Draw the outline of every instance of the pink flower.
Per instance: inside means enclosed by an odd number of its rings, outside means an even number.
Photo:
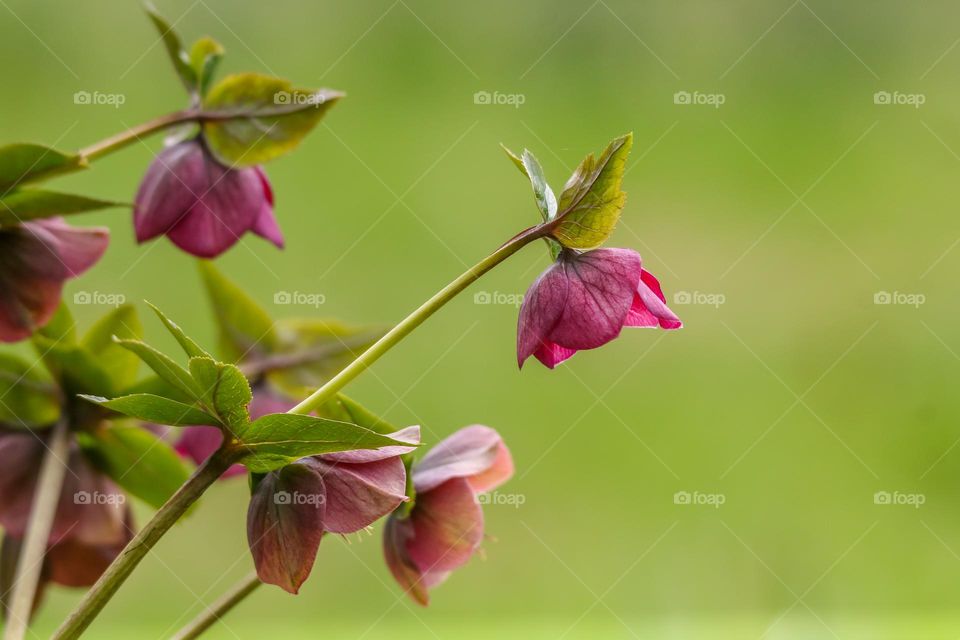
[[[25,339],[50,320],[60,302],[64,281],[79,275],[94,265],[104,253],[109,242],[109,231],[104,228],[81,229],[72,227],[59,218],[47,218],[0,229],[0,342],[13,342]]]
[[[520,367],[531,354],[551,369],[580,350],[597,348],[616,338],[624,327],[660,327],[664,329],[676,329],[682,326],[681,320],[667,307],[658,280],[643,268],[639,254],[629,249],[605,248],[582,253],[564,249],[556,261],[531,286],[526,295],[519,314],[517,354]]]
[[[496,431],[480,424],[461,429],[437,445],[413,468],[412,475],[416,496],[413,507],[407,516],[397,511],[389,517],[384,534],[384,552],[388,566],[398,583],[421,605],[427,605],[429,600],[428,590],[444,581],[452,571],[463,565],[473,556],[483,539],[484,525],[483,514],[476,496],[499,486],[513,474],[513,462],[509,451]]]
[[[200,138],[178,143],[162,151],[150,166],[141,184],[135,200],[134,221],[137,241],[141,243],[166,234],[176,246],[193,255],[203,258],[214,258],[233,246],[249,230],[283,249],[284,240],[274,216],[272,189],[261,167],[234,169],[220,164],[207,149]]]
[[[345,534],[361,530],[394,510],[401,502],[406,501],[406,472],[401,456],[413,450],[419,442],[419,427],[410,427],[389,436],[412,446],[394,446],[373,450],[359,450],[308,457],[265,475],[254,488],[248,511],[247,525],[248,541],[260,580],[275,585],[295,594],[311,572],[320,542],[325,532]]]

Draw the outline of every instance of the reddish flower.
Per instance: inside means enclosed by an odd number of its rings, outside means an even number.
[[[272,189],[261,167],[236,169],[223,166],[210,153],[200,138],[178,143],[162,151],[150,166],[141,184],[135,200],[134,223],[137,241],[141,243],[166,234],[176,246],[193,255],[203,258],[214,258],[233,246],[249,230],[283,249],[284,241],[274,216]]]
[[[603,248],[582,253],[563,249],[556,262],[530,286],[519,313],[517,354],[520,367],[531,354],[551,369],[580,350],[597,348],[616,338],[624,327],[660,327],[666,329],[676,329],[682,326],[681,320],[667,307],[658,280],[643,268],[639,254],[629,249]]]
[[[482,425],[473,425],[459,430],[432,449],[411,471],[416,495],[413,507],[407,516],[397,511],[389,517],[384,534],[384,552],[388,566],[398,583],[420,604],[426,606],[429,601],[428,590],[444,581],[453,570],[465,564],[477,550],[483,538],[484,526],[483,514],[476,496],[499,486],[513,475],[513,462],[509,451],[496,431]]]
[[[49,218],[24,223],[20,225],[0,228],[0,342],[13,342],[27,338],[38,328],[50,320],[60,301],[64,282],[83,273],[97,262],[105,251],[109,242],[109,231],[104,228],[74,228],[58,218]]]
[[[392,446],[379,449],[342,452],[308,457],[265,475],[254,488],[248,511],[247,525],[248,541],[260,579],[265,583],[274,584],[291,593],[296,593],[311,571],[322,536],[327,532],[345,534],[361,530],[392,511],[406,499],[406,474],[401,456],[413,450],[419,441],[419,427],[410,427],[389,436],[412,446]]]

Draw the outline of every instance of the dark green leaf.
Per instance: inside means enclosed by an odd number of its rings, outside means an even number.
[[[238,286],[228,279],[209,261],[199,261],[199,266],[205,287],[212,304],[218,326],[220,347],[223,359],[229,361],[255,358],[275,349],[277,340],[273,321],[264,309],[260,306]]]
[[[106,473],[125,490],[158,509],[185,483],[189,476],[189,470],[183,461],[170,445],[143,428],[131,425],[116,423],[109,423],[93,434],[89,441],[89,454]]]
[[[11,225],[32,220],[56,216],[68,215],[124,205],[120,203],[71,194],[35,189],[14,190],[0,199],[0,226]]]
[[[565,186],[559,201],[558,225],[552,230],[552,236],[565,247],[577,249],[591,249],[600,245],[609,238],[618,220],[627,196],[622,190],[622,181],[632,141],[632,133],[613,141],[596,161],[591,154],[582,162]]]
[[[57,390],[50,380],[43,376],[42,367],[33,366],[11,354],[0,354],[0,422],[15,428],[26,427],[34,429],[50,426],[55,423],[60,413]]]
[[[247,407],[252,399],[252,393],[248,382],[241,371],[235,366],[217,362],[207,357],[196,357],[190,359],[189,370],[202,394],[201,399],[207,410],[219,417],[222,423],[236,434],[246,428],[249,422]]]
[[[172,426],[189,426],[198,425],[219,426],[219,421],[205,412],[192,406],[162,397],[149,394],[135,394],[119,397],[111,400],[101,397],[86,395],[79,396],[93,403],[121,414],[157,424]]]
[[[241,462],[254,472],[266,472],[279,468],[306,456],[342,451],[362,449],[373,449],[393,445],[409,446],[408,442],[402,443],[354,424],[317,417],[294,414],[271,414],[255,421],[239,436],[242,445],[248,453]]]
[[[189,372],[170,358],[152,347],[140,341],[128,340],[120,340],[117,344],[135,354],[166,382],[177,389],[191,399],[200,400],[202,395],[195,382]]]
[[[156,10],[149,2],[145,7],[147,14],[159,33],[169,57],[177,73],[188,92],[192,94],[196,92],[198,84],[197,77],[191,64],[190,58],[183,48],[180,38],[173,28]]]
[[[136,309],[130,305],[124,305],[110,312],[93,325],[82,340],[82,346],[93,355],[110,376],[116,389],[124,388],[134,382],[139,366],[140,360],[136,355],[115,342],[114,337],[122,339],[138,339],[142,336],[143,330]]]
[[[87,161],[78,155],[63,153],[40,145],[30,144],[12,144],[0,147],[0,192],[7,192],[20,185],[45,180],[57,175],[87,168]]]
[[[212,356],[200,347],[197,343],[187,336],[181,328],[174,322],[168,318],[155,306],[148,303],[167,329],[175,338],[188,357],[204,357],[211,358]]]
[[[287,80],[254,73],[230,75],[214,86],[204,100],[205,111],[219,114],[219,118],[206,120],[203,126],[204,136],[211,150],[224,165],[246,167],[264,163],[290,151],[309,133],[329,108],[345,94],[330,90],[309,90],[294,88]]]
[[[178,386],[175,386],[157,375],[151,375],[135,383],[120,390],[119,395],[131,395],[140,393],[144,393],[161,396],[187,404],[194,403],[198,398],[186,392]]]

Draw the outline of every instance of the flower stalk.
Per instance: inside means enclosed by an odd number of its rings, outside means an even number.
[[[256,591],[262,584],[255,570],[235,585],[219,599],[173,636],[173,640],[193,640],[199,637],[249,595]]]

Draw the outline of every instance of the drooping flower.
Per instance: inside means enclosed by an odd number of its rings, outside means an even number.
[[[25,339],[49,321],[58,306],[65,281],[79,275],[94,265],[104,253],[109,242],[109,231],[104,228],[74,228],[58,217],[27,222],[14,226],[0,228],[0,342],[13,342]]]
[[[389,569],[399,584],[418,603],[425,606],[429,601],[428,590],[443,582],[451,572],[468,562],[482,542],[484,530],[483,512],[476,497],[501,485],[513,475],[513,461],[509,451],[496,431],[479,424],[461,429],[434,447],[411,471],[416,495],[414,504],[408,515],[399,510],[390,516],[384,532],[384,552]]]
[[[247,525],[248,541],[260,579],[264,582],[276,585],[291,593],[296,593],[311,571],[321,539],[325,533],[347,534],[361,530],[394,510],[401,502],[406,501],[406,472],[401,456],[413,450],[419,442],[419,427],[410,427],[388,436],[402,442],[409,442],[412,446],[390,446],[375,450],[358,450],[307,457],[265,475],[254,489],[248,510]]]
[[[237,169],[224,166],[214,158],[200,137],[175,144],[162,151],[150,166],[141,184],[135,200],[134,223],[137,241],[142,243],[162,235],[168,236],[173,243],[184,251],[201,258],[214,258],[233,246],[249,230],[283,249],[284,240],[274,215],[272,190],[264,172],[259,166]]]
[[[43,593],[43,586],[49,582],[69,587],[85,587],[93,584],[132,537],[132,515],[124,494],[109,478],[92,467],[87,461],[77,445],[73,443],[67,462],[67,468],[44,559],[38,596]],[[27,529],[36,486],[46,449],[42,435],[16,429],[0,431],[0,525],[4,530],[2,557],[15,559]],[[2,562],[0,571],[15,571],[15,562]]]
[[[640,255],[630,249],[604,248],[582,253],[566,249],[562,250],[556,261],[529,288],[519,314],[517,353],[520,367],[531,354],[551,369],[580,350],[597,348],[618,337],[624,327],[660,327],[664,329],[676,329],[682,326],[681,320],[668,308],[658,280],[642,267]]]

